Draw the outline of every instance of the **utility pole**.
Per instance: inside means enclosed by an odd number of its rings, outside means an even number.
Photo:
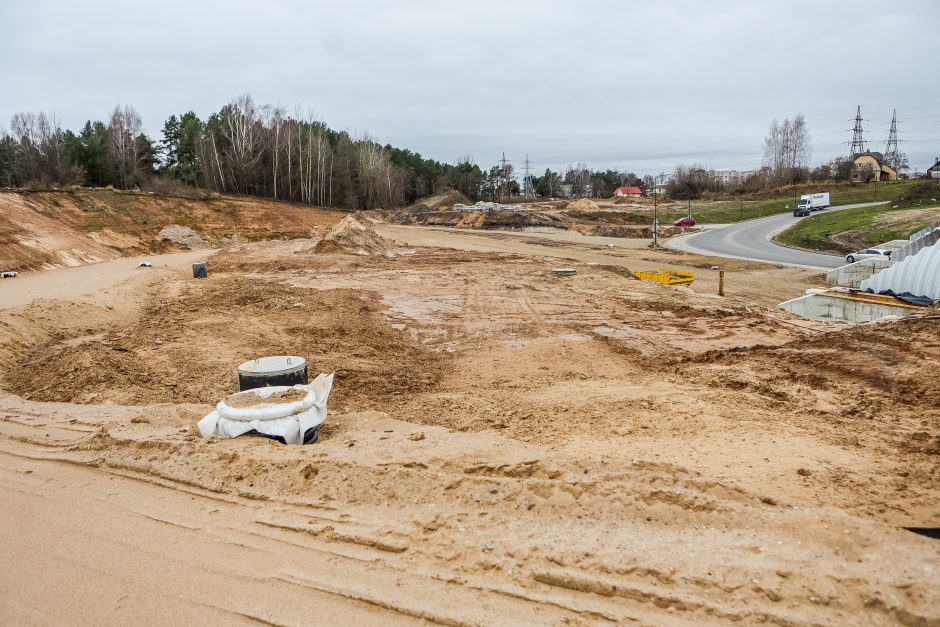
[[[665,176],[663,173],[654,177],[654,209],[653,232],[653,239],[652,248],[659,248],[658,239],[658,189],[657,182],[661,183]]]
[[[857,114],[855,120],[855,125],[853,131],[853,138],[851,143],[850,156],[851,157],[857,154],[865,152],[865,146],[862,133],[862,123],[863,119],[860,112],[860,104],[857,108]]]
[[[508,183],[507,161],[505,157],[505,152],[502,153],[500,177],[501,181],[500,188],[500,197],[499,202],[502,202],[506,192],[506,188]]]
[[[891,125],[884,155],[886,162],[893,167],[900,167],[900,153],[898,145],[899,142],[897,128],[896,109],[894,109]]]
[[[658,202],[657,198],[658,194],[654,183],[654,209],[653,232],[653,239],[652,248],[658,248]]]
[[[889,137],[886,144],[885,156],[894,153],[898,153],[898,146],[897,123],[896,116],[896,108],[893,112],[893,116],[889,133]]]
[[[524,170],[524,182],[523,180],[524,197],[528,200],[531,183],[530,162],[527,154],[525,155]]]

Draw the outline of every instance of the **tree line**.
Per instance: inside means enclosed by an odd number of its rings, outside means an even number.
[[[453,165],[422,157],[419,153],[378,143],[367,136],[355,138],[344,131],[335,131],[309,114],[288,113],[281,107],[258,105],[246,93],[202,120],[192,111],[168,117],[158,140],[143,133],[141,117],[132,106],[117,106],[106,121],[88,120],[78,133],[64,129],[55,114],[19,113],[13,116],[8,132],[0,129],[0,186],[43,188],[66,186],[166,189],[169,181],[203,192],[249,194],[297,202],[352,209],[400,206],[449,186],[474,199],[480,197],[485,173],[467,157]]]
[[[41,189],[65,186],[82,186],[245,194],[318,205],[352,209],[400,206],[451,187],[474,201],[482,198],[502,200],[522,195],[559,196],[564,185],[571,196],[610,195],[618,185],[645,185],[633,172],[592,171],[583,163],[558,173],[548,168],[542,176],[531,175],[520,180],[512,164],[496,165],[484,171],[467,156],[452,164],[425,158],[418,153],[338,131],[298,109],[290,113],[280,106],[258,105],[250,95],[244,93],[203,120],[192,111],[172,115],[164,122],[160,139],[144,134],[141,116],[132,106],[116,106],[106,120],[88,120],[78,132],[63,128],[55,113],[19,113],[13,116],[8,132],[0,129],[0,186]]]
[[[402,206],[450,187],[474,201],[482,198],[502,201],[523,196],[556,197],[610,196],[618,186],[636,186],[645,191],[654,187],[653,176],[640,177],[630,171],[593,170],[585,164],[570,165],[561,173],[547,168],[542,175],[521,175],[511,163],[500,163],[484,171],[468,155],[451,164],[425,158],[415,152],[335,130],[298,109],[291,113],[278,106],[256,104],[251,95],[243,94],[202,120],[192,111],[170,116],[163,125],[161,138],[155,140],[144,133],[141,117],[132,106],[116,106],[106,121],[88,120],[78,133],[63,129],[55,114],[19,113],[13,116],[8,132],[0,129],[0,187],[111,186],[122,189],[138,188],[181,193],[208,192],[254,195],[315,205],[352,209]],[[808,165],[811,154],[810,135],[802,114],[791,120],[773,121],[765,138],[763,168],[749,176],[729,183],[721,181],[714,172],[698,165],[679,165],[668,179],[667,195],[676,199],[697,198],[706,193],[728,191],[752,191],[813,180],[848,179],[852,170],[851,159],[840,158],[811,170]]]

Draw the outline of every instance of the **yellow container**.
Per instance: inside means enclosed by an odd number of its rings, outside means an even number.
[[[641,279],[656,281],[667,285],[690,284],[693,282],[693,272],[678,271],[663,269],[657,269],[655,270],[635,272],[636,276]]]

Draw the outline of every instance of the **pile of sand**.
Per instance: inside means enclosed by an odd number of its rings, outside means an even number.
[[[204,239],[195,231],[191,228],[184,226],[174,224],[163,228],[159,233],[160,239],[167,240],[177,245],[193,250],[197,250],[207,248],[208,246]]]
[[[579,199],[567,205],[566,209],[570,211],[597,211],[601,208],[596,203],[589,199]]]
[[[369,225],[364,224],[351,215],[341,221],[314,246],[314,253],[349,253],[362,255],[383,254],[397,247],[395,242],[381,236]]]

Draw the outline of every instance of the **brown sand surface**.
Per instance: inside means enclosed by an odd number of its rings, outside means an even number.
[[[168,616],[225,622],[312,623],[579,624],[618,623],[936,624],[940,619],[940,544],[900,527],[940,527],[940,390],[935,382],[940,350],[940,318],[932,316],[851,328],[803,322],[773,308],[774,300],[818,281],[809,271],[728,261],[729,296],[717,298],[712,259],[581,240],[530,239],[380,226],[379,233],[420,247],[397,257],[316,253],[314,241],[266,242],[233,248],[210,257],[210,278],[194,281],[184,268],[160,268],[145,281],[118,279],[94,298],[38,293],[29,305],[0,307],[0,489],[7,504],[0,514],[0,550],[9,557],[0,570],[0,614],[9,624],[67,622],[161,622]],[[329,413],[317,445],[289,447],[256,438],[201,440],[194,422],[237,388],[236,366],[264,354],[303,354],[313,373],[337,371]],[[636,281],[626,272],[651,265],[695,270],[692,290]],[[563,262],[579,271],[574,277],[555,278],[549,270]]]
[[[230,407],[237,408],[259,407],[276,405],[281,404],[287,404],[302,400],[307,397],[307,392],[295,389],[291,389],[274,393],[264,397],[253,393],[245,393],[235,394],[224,399],[225,404]]]

